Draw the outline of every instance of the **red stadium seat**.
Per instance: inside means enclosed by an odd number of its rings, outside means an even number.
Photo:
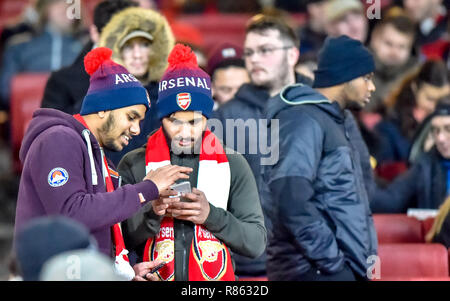
[[[24,9],[27,5],[29,1],[30,0],[1,0],[0,3],[0,25],[14,24],[15,18],[16,18],[22,13]]]
[[[82,0],[81,3],[81,12],[82,16],[81,16],[83,24],[86,26],[90,26],[93,22],[93,15],[95,7],[103,0]]]
[[[245,30],[246,24],[253,15],[236,13],[228,14],[221,13],[217,14],[185,14],[177,16],[176,21],[178,22],[187,23],[198,29],[203,36],[205,52],[208,53],[215,47],[227,41],[227,42],[242,46],[245,38]],[[305,14],[292,14],[291,17],[296,26],[298,26],[304,23],[306,19]]]
[[[429,231],[430,231],[432,227],[434,222],[434,218],[430,217],[422,221],[422,232],[424,236],[425,237]]]
[[[378,176],[390,182],[392,181],[401,174],[408,170],[408,165],[404,162],[388,162],[377,166],[375,171]]]
[[[374,214],[373,216],[379,244],[390,243],[420,243],[424,242],[424,235],[421,221],[413,217],[409,217],[404,214]]]
[[[13,152],[14,166],[15,171],[20,172],[21,168],[20,161],[18,156],[22,140],[29,123],[31,121],[33,112],[40,107],[46,83],[50,73],[23,73],[17,75],[12,79],[10,108],[11,126],[11,139]]]
[[[195,14],[188,15],[179,15],[175,21],[189,24],[197,29],[202,35],[204,42],[203,46],[206,53],[209,53],[213,47],[222,43],[225,41],[238,45],[243,45],[245,34],[245,24],[251,16],[244,14],[215,14],[211,15]]]
[[[380,269],[379,274],[382,280],[386,280],[398,278],[436,278],[449,277],[449,255],[447,250],[442,244],[379,244],[378,254],[380,261]]]

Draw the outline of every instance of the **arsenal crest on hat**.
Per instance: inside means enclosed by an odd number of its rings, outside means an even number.
[[[191,94],[186,92],[182,93],[178,93],[177,96],[177,103],[180,108],[184,110],[187,110],[191,103]]]
[[[164,75],[159,82],[157,106],[158,116],[161,119],[177,111],[192,111],[201,112],[207,119],[211,115],[214,103],[211,93],[211,81],[210,77],[205,71],[198,67],[196,55],[190,47],[177,43],[169,55],[168,60],[169,65]]]

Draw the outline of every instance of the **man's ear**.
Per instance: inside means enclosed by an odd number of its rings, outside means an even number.
[[[89,34],[90,38],[93,42],[94,44],[98,44],[98,43],[100,39],[100,34],[97,27],[93,24],[89,26]]]
[[[202,119],[203,131],[205,131],[208,125],[208,118],[206,118],[203,114]]]
[[[106,117],[107,113],[107,111],[100,111],[98,113],[97,111],[97,115],[100,116],[98,117],[102,119]]]
[[[299,49],[296,47],[292,47],[288,49],[287,53],[288,57],[288,61],[289,65],[293,68],[295,67],[299,59],[300,53]]]

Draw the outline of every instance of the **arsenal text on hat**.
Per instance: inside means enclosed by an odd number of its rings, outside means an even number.
[[[168,80],[164,80],[159,83],[159,92],[161,92],[167,89],[169,89],[177,87],[184,87],[191,86],[205,89],[210,90],[210,87],[208,87],[207,82],[205,78],[191,77],[178,77],[177,79],[173,78]]]
[[[135,82],[139,81],[134,77],[135,76],[131,74],[127,74],[121,73],[123,74],[116,74],[115,77],[115,84],[117,85],[118,83],[133,82],[133,81]]]

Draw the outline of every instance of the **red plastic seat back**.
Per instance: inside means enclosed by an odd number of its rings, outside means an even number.
[[[435,218],[433,216],[422,221],[422,231],[424,236],[424,238],[431,229],[434,223]]]
[[[406,216],[406,214],[375,214],[373,215],[375,227],[377,232],[378,241],[380,244],[389,243],[420,243],[424,242],[424,237],[423,233],[422,224],[418,219],[411,217]]]
[[[24,9],[29,1],[30,0],[1,0],[0,3],[0,25],[5,25],[13,20],[18,17],[22,14]]]
[[[18,156],[22,140],[29,123],[32,118],[33,112],[40,107],[46,83],[50,73],[23,73],[17,75],[12,79],[10,105],[11,127],[11,139],[13,152],[14,166],[16,171],[21,171],[21,165]]]
[[[408,165],[404,162],[390,162],[388,163],[384,163],[380,165],[377,166],[375,171],[378,176],[390,182],[403,173],[408,170]]]
[[[246,25],[252,16],[251,14],[231,13],[221,13],[217,14],[185,14],[179,15],[176,19],[177,22],[186,23],[198,29],[202,36],[204,41],[203,47],[207,54],[215,48],[216,46],[221,44],[225,41],[243,47],[245,36],[245,31]],[[306,14],[292,14],[291,17],[296,26],[298,26],[304,23],[306,19]]]
[[[386,276],[386,280],[393,277],[423,278],[426,277],[449,277],[448,251],[443,245],[439,244],[379,244],[378,254],[380,261],[380,272],[381,280]]]

